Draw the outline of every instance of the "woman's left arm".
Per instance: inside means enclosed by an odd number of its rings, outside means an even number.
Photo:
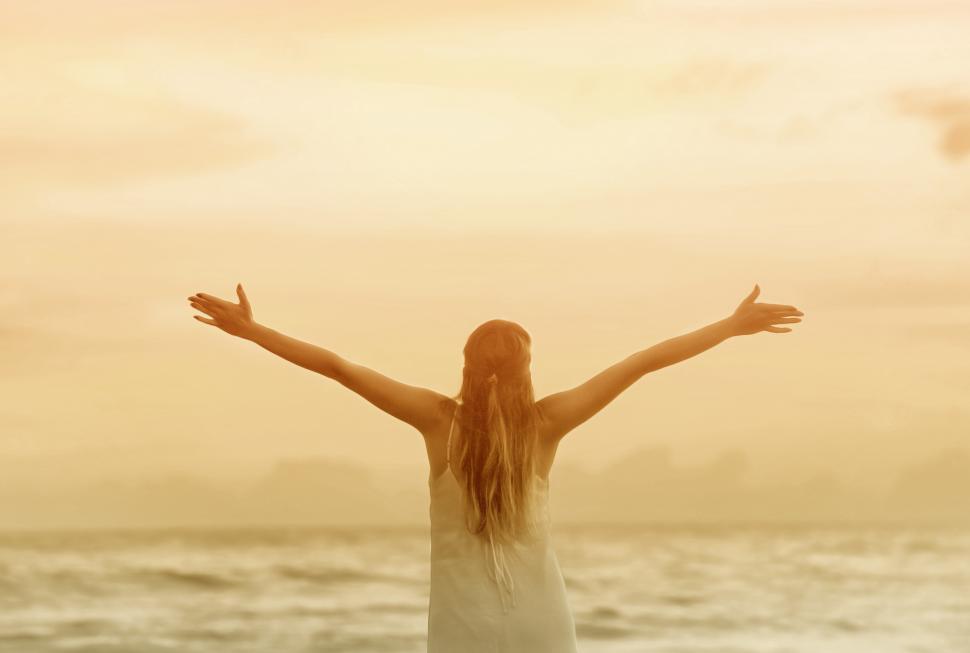
[[[337,381],[383,411],[411,425],[423,434],[435,427],[442,417],[440,408],[447,397],[433,390],[400,382],[362,365],[346,360],[332,351],[286,335],[253,320],[251,306],[241,285],[237,286],[239,303],[228,302],[201,292],[189,298],[193,307],[211,316],[211,320],[196,316],[198,320],[217,327],[231,334],[253,342],[288,361]]]

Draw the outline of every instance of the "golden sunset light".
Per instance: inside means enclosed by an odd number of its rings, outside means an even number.
[[[560,441],[549,480],[552,523],[575,524],[896,524],[927,533],[940,524],[970,525],[970,107],[970,3],[935,0],[861,0],[369,2],[59,1],[0,2],[0,49],[5,82],[0,103],[0,356],[0,530],[20,531],[390,524],[419,533],[401,545],[427,566],[429,447],[411,422],[393,418],[339,383],[201,322],[186,299],[202,293],[235,303],[242,283],[257,324],[315,345],[398,381],[454,397],[462,386],[463,345],[488,320],[512,321],[528,332],[535,400],[577,386],[636,352],[728,317],[758,284],[761,302],[796,306],[806,317],[789,332],[737,336],[698,357],[652,371]],[[578,579],[591,549],[564,548],[563,567],[584,652],[637,650],[638,625],[604,626],[596,601]],[[335,634],[304,649],[275,644],[232,651],[424,651],[425,630],[379,649]],[[820,636],[772,650],[911,651],[917,639],[835,645]],[[957,653],[970,633],[954,626],[920,650]],[[725,558],[756,579],[758,564],[719,539]],[[740,635],[704,641],[723,650],[762,651]],[[91,651],[154,651],[91,640]],[[0,618],[0,653],[13,630],[16,617]],[[413,622],[427,627],[427,593],[420,595]],[[9,560],[0,534],[0,570]]]

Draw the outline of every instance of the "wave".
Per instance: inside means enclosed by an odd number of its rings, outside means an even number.
[[[165,650],[247,653],[292,653],[309,650],[406,652],[421,650],[427,625],[428,549],[409,532],[394,538],[380,531],[361,530],[362,545],[335,545],[316,536],[282,536],[272,543],[260,534],[233,542],[223,534],[176,539],[170,534],[133,536],[125,547],[121,535],[95,548],[87,538],[77,547],[66,540],[40,548],[4,548],[0,541],[0,653],[75,651],[145,653],[164,640]],[[639,532],[587,529],[562,540],[557,548],[581,640],[593,651],[663,650],[756,653],[771,639],[783,635],[793,651],[819,651],[858,641],[858,650],[870,650],[874,638],[884,651],[919,650],[930,631],[955,642],[967,632],[970,532],[924,533],[902,530],[859,535],[859,529],[745,532],[730,530],[703,540],[683,529],[653,530],[648,541]],[[877,599],[907,612],[903,621],[882,610]]]
[[[348,568],[319,568],[290,565],[277,565],[274,569],[275,573],[281,577],[323,585],[343,583],[355,583],[384,582],[398,584],[427,584],[427,579]]]
[[[240,580],[215,573],[166,568],[160,569],[142,569],[131,574],[132,578],[154,582],[170,583],[174,585],[213,590],[226,589],[231,589],[243,584]]]

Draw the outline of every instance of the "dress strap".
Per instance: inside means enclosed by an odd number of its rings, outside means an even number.
[[[452,418],[446,445],[446,460],[450,467],[450,457],[452,434],[456,418],[458,408],[457,405],[454,412]]]

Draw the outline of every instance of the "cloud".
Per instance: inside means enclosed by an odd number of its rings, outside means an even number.
[[[817,298],[813,303],[820,306],[866,309],[875,308],[962,307],[970,306],[970,279],[965,272],[956,269],[944,277],[918,276],[914,273],[907,276],[897,275],[875,275],[842,282],[831,280],[813,282],[811,294]]]
[[[958,346],[970,348],[970,323],[964,322],[960,323],[945,323],[914,325],[908,328],[908,334],[915,338],[930,339],[939,342],[948,342]]]
[[[937,126],[940,131],[938,146],[940,152],[947,159],[954,162],[960,161],[970,154],[970,91],[960,91],[945,89],[901,91],[893,97],[898,109],[904,114],[928,120]]]
[[[748,90],[760,82],[771,68],[769,64],[764,62],[750,63],[715,57],[690,60],[657,83],[657,89],[667,94],[678,96],[686,96],[702,94],[734,94]]]
[[[160,95],[136,96],[126,95],[123,90],[102,89],[66,80],[49,80],[19,86],[16,100],[0,108],[0,166],[8,171],[8,181],[28,189],[52,184],[97,185],[118,183],[158,176],[184,175],[210,169],[236,165],[272,154],[274,146],[249,136],[243,123],[235,118]]]
[[[839,127],[839,123],[851,117],[865,107],[864,101],[857,99],[837,101],[814,110],[810,107],[799,107],[795,113],[770,117],[762,115],[747,115],[727,116],[719,123],[726,134],[752,140],[771,141],[787,145],[817,141],[821,137]]]
[[[458,3],[447,0],[414,0],[404,3],[397,0],[381,0],[364,3],[347,0],[338,0],[321,3],[287,3],[284,9],[277,3],[266,0],[243,3],[215,0],[202,4],[188,0],[169,0],[159,3],[131,3],[112,0],[93,0],[84,4],[66,1],[42,0],[37,3],[0,3],[0,40],[37,40],[37,34],[47,38],[68,34],[75,38],[101,39],[105,36],[125,38],[174,33],[207,36],[243,31],[261,41],[291,38],[294,34],[346,34],[428,27],[433,24],[480,20],[505,16],[513,19],[526,15],[553,15],[586,10],[599,12],[618,3],[587,0],[480,0]]]

